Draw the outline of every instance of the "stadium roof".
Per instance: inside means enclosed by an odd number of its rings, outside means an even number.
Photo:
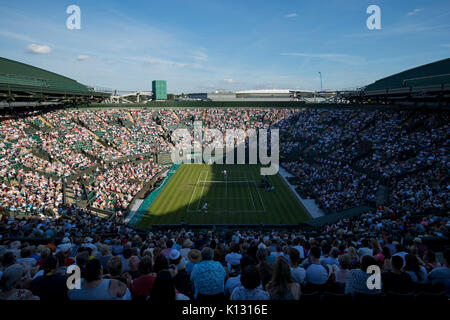
[[[450,58],[445,59],[427,64],[410,69],[404,71],[381,79],[376,81],[372,84],[366,86],[365,91],[388,89],[406,87],[430,86],[450,83]]]
[[[281,89],[259,89],[255,90],[251,90],[237,91],[236,94],[289,94],[294,91],[308,92],[312,92],[314,91],[306,90],[299,90]]]
[[[0,57],[0,100],[11,101],[46,101],[50,100],[63,101],[78,99],[89,100],[100,100],[109,96],[108,93],[94,91],[86,86],[72,79],[49,71],[26,64]]]

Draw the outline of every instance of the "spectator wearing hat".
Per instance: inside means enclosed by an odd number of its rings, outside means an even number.
[[[180,251],[173,248],[169,255],[169,264],[176,267],[177,273],[174,278],[175,288],[181,293],[187,296],[191,296],[192,293],[191,290],[190,278],[186,271],[186,263],[184,259],[181,255]]]
[[[22,265],[18,264],[13,264],[5,269],[0,280],[0,300],[39,300],[39,296],[34,296],[32,292],[27,289],[23,289],[23,285],[29,280],[27,276],[27,271]]]

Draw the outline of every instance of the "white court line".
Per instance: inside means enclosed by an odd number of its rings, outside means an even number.
[[[192,193],[191,198],[189,202],[187,210],[189,210],[189,209],[191,205],[191,203],[198,185],[200,180],[200,177],[203,171],[202,170],[199,174],[197,181],[197,182]]]
[[[252,199],[248,197],[229,197],[225,198],[221,197],[208,197],[208,200],[248,200]]]
[[[203,196],[204,186],[205,188],[205,183],[203,183],[203,185],[201,193],[197,206],[197,210],[199,210],[199,207]],[[206,174],[205,180],[206,180],[209,174],[209,171],[207,171],[207,176]]]
[[[230,210],[232,211],[226,210],[208,210],[208,213],[264,213],[265,211],[260,210],[254,211],[256,210]],[[186,212],[191,213],[197,213],[204,212],[201,210],[189,210]]]
[[[255,204],[254,200],[250,187],[250,182],[247,183],[247,184],[249,192],[251,196],[251,198],[255,212],[257,210]],[[248,180],[249,176],[248,178],[248,173],[246,173],[246,177]]]
[[[225,186],[226,184],[225,193],[225,197],[227,197],[227,190],[228,182],[227,175],[225,175]]]
[[[257,187],[256,182],[254,182],[255,187],[259,196],[261,203],[263,207],[263,212],[267,212],[266,211],[262,198],[258,189],[258,185]],[[254,178],[253,173],[252,174],[252,178]]]

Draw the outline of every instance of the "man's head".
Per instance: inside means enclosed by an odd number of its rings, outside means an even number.
[[[84,279],[88,282],[90,282],[101,279],[103,274],[101,262],[97,259],[91,259],[87,264],[84,270]]]
[[[298,250],[294,248],[290,248],[289,251],[289,257],[291,264],[297,265],[300,261],[300,255]]]
[[[367,272],[368,267],[372,265],[377,265],[377,263],[374,257],[369,255],[366,255],[361,258],[361,270],[365,272]]]
[[[201,250],[202,261],[210,260],[213,260],[214,256],[214,252],[212,248],[208,247],[206,247]]]
[[[401,271],[402,268],[404,263],[403,260],[404,259],[400,256],[392,256],[391,261],[391,263],[393,270],[398,272]]]
[[[319,260],[321,256],[321,248],[317,246],[313,246],[310,251],[310,255],[311,259],[315,262]]]
[[[246,289],[251,290],[256,288],[260,285],[261,281],[259,272],[258,268],[254,265],[249,265],[244,268],[240,279],[242,286]]]

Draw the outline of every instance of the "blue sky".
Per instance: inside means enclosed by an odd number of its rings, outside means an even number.
[[[0,56],[20,61],[62,74],[86,84],[124,90],[150,90],[152,79],[167,79],[169,92],[203,92],[217,89],[234,90],[273,88],[287,88],[320,89],[319,70],[323,75],[323,87],[330,89],[352,88],[368,84],[380,78],[415,66],[450,57],[450,0],[408,1],[322,0],[318,1],[248,0],[81,1],[77,0],[65,1],[0,1]],[[72,3],[81,8],[81,30],[66,29],[67,8]],[[381,30],[368,30],[366,8],[373,3],[381,8]]]

